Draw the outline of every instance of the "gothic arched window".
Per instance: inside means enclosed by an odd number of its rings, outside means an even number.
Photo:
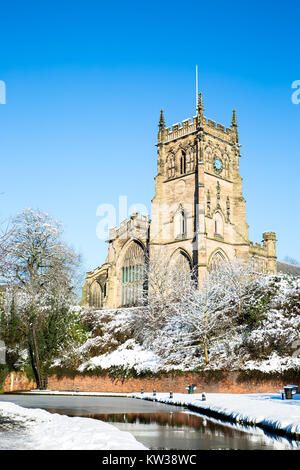
[[[171,264],[172,266],[176,266],[182,270],[188,273],[190,273],[190,272],[192,268],[192,263],[190,258],[187,253],[183,250],[181,249],[177,249],[173,254],[171,258]]]
[[[183,150],[180,158],[180,174],[185,174],[186,172],[186,152],[184,151]]]
[[[218,250],[218,251],[214,253],[210,260],[208,270],[211,271],[216,269],[223,263],[227,262],[226,255],[220,250]]]
[[[101,308],[102,304],[102,290],[100,284],[96,281],[95,280],[91,286],[90,291],[89,304],[91,307],[100,308]]]
[[[224,235],[224,227],[223,218],[219,211],[214,214],[213,220],[214,222],[214,235],[215,235],[223,237]]]
[[[186,171],[189,172],[193,171],[194,169],[194,153],[192,148],[189,148],[187,152],[186,159]]]
[[[207,215],[210,216],[211,214],[211,197],[209,189],[207,192],[207,199],[206,197],[207,205]]]
[[[136,241],[132,241],[128,247],[125,253],[121,270],[121,279],[122,287],[121,302],[122,306],[131,306],[136,305],[141,298],[144,281],[144,276],[145,256],[144,249],[140,243]]]
[[[179,207],[174,215],[174,238],[184,238],[186,235],[186,219],[184,211],[181,207]]]
[[[172,154],[170,154],[167,159],[167,178],[171,178],[175,177],[175,156]]]
[[[205,156],[204,158],[205,162],[205,166],[206,170],[212,172],[213,168],[213,154],[211,146],[207,145],[205,149]]]

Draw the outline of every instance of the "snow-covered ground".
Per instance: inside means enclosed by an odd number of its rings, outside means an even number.
[[[146,450],[145,446],[137,441],[130,433],[121,431],[109,424],[89,418],[71,417],[56,414],[52,414],[44,410],[38,409],[30,409],[24,408],[9,402],[0,402],[0,450],[7,450],[112,450]]]
[[[300,436],[300,395],[294,395],[293,400],[281,400],[280,394],[228,394],[216,393],[206,394],[206,400],[202,402],[202,394],[174,394],[172,399],[169,398],[169,394],[159,392],[155,398],[152,394],[136,394],[132,395],[138,398],[156,399],[160,402],[166,403],[174,405],[187,406],[196,411],[210,410],[218,413],[239,423],[252,424],[271,429],[275,431],[282,431],[289,435]]]

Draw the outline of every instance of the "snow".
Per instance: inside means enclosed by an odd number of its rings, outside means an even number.
[[[291,369],[300,369],[300,358],[291,356],[285,357],[281,357],[274,351],[268,358],[262,361],[256,360],[247,361],[244,366],[245,369],[254,370],[259,370],[266,373],[270,373],[274,372],[276,373]]]
[[[166,305],[168,299],[162,291],[162,298],[155,299],[154,306],[123,308],[112,310],[99,310],[83,309],[81,314],[82,320],[91,326],[90,336],[79,350],[79,371],[92,370],[98,367],[107,370],[113,367],[123,367],[124,371],[134,369],[136,373],[178,370],[256,370],[268,374],[289,372],[296,373],[300,370],[300,279],[280,274],[253,277],[253,273],[249,266],[245,266],[235,263],[230,268],[226,266],[214,273],[205,285],[207,296],[201,291],[192,292],[188,289],[179,302]],[[208,342],[208,365],[205,361],[204,336]],[[181,293],[183,286],[178,286]]]
[[[146,450],[145,446],[137,441],[130,433],[121,431],[109,424],[91,418],[71,417],[56,414],[52,414],[44,410],[36,409],[27,409],[9,402],[0,402],[0,449],[5,450],[123,450]]]
[[[103,369],[108,369],[111,367],[117,367],[121,365],[128,370],[134,368],[138,373],[144,370],[149,370],[153,372],[157,371],[160,359],[159,357],[149,350],[145,350],[133,339],[129,339],[112,352],[97,356],[92,357],[90,360],[82,364],[78,369],[81,373],[84,369],[91,370],[97,367],[101,367]]]
[[[289,435],[295,435],[300,436],[300,394],[294,395],[293,400],[282,400],[280,394],[226,394],[216,393],[206,394],[206,400],[202,402],[202,394],[174,394],[173,399],[169,399],[169,394],[162,393],[158,393],[155,398],[160,402],[175,405],[191,407],[194,411],[198,411],[208,410],[216,412],[236,422],[255,425],[277,431],[281,431]],[[135,394],[134,396],[138,398],[154,399],[151,394]]]
[[[204,421],[215,423],[219,425],[222,424],[222,427],[237,431],[251,435],[251,443],[255,442],[260,443],[263,438],[264,442],[275,450],[300,450],[300,442],[296,440],[291,439],[287,436],[283,436],[272,433],[265,430],[259,427],[245,424],[241,424],[237,422],[227,422],[217,418],[206,417]],[[186,411],[187,414],[199,416],[199,413],[190,411]]]

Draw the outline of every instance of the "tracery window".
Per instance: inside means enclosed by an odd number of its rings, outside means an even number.
[[[182,151],[180,159],[180,174],[185,174],[186,172],[186,152],[184,151]]]
[[[226,221],[229,222],[230,222],[230,201],[229,196],[227,196],[226,203]]]
[[[186,217],[184,211],[181,206],[177,209],[177,210],[174,215],[174,238],[184,238],[186,235]]]
[[[211,197],[209,189],[207,192],[207,199],[206,197],[207,205],[207,215],[210,216],[211,214]]]
[[[224,174],[225,178],[230,178],[230,162],[229,155],[226,153],[224,153],[222,157],[222,159],[224,167]]]
[[[224,254],[221,250],[219,251],[217,251],[212,257],[209,264],[208,270],[211,271],[217,269],[220,265],[221,264],[227,262],[226,256]]]
[[[95,280],[91,286],[90,291],[89,304],[91,307],[100,308],[102,307],[102,290],[100,284],[96,281]]]
[[[180,292],[178,292],[178,286],[179,284],[184,291],[186,285],[187,289],[190,285],[192,270],[192,262],[188,254],[182,249],[178,249],[172,254],[170,262],[171,272],[173,276],[175,291],[173,291],[173,294],[180,295]]]
[[[213,219],[214,221],[214,235],[216,236],[223,237],[224,235],[224,226],[223,219],[222,215],[218,212],[217,211],[214,215]]]
[[[186,171],[189,172],[193,171],[194,169],[194,153],[192,148],[189,148],[187,152],[186,159]]]
[[[126,251],[123,261],[123,265],[121,269],[121,285],[122,283],[121,302],[122,306],[132,306],[137,304],[141,298],[144,281],[145,254],[142,245],[136,241],[132,241]]]
[[[204,157],[205,163],[205,169],[210,172],[214,171],[213,170],[213,154],[211,146],[207,145],[205,149],[205,159]]]
[[[175,163],[175,156],[172,154],[170,154],[167,159],[167,176],[168,178],[172,178],[175,177],[176,172]]]
[[[189,274],[192,268],[192,263],[189,257],[185,251],[181,249],[178,249],[173,255],[171,259],[171,265],[176,266],[184,271],[188,272]]]

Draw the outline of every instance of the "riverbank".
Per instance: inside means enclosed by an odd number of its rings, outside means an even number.
[[[292,437],[296,439],[300,439],[300,394],[294,396],[293,400],[281,400],[280,394],[219,394],[206,394],[206,400],[202,401],[202,394],[174,394],[172,399],[165,393],[157,393],[155,397],[151,393],[141,394],[140,393],[131,395],[140,399],[156,401],[167,404],[178,406],[184,406],[193,411],[233,422],[244,424],[257,426],[267,430]]]
[[[107,397],[126,397],[130,396],[126,393],[103,392],[90,392],[68,391],[45,390],[34,389],[33,390],[20,392],[11,392],[14,393],[19,393],[25,395],[52,395],[73,396],[86,396]],[[5,393],[9,395],[9,392]]]
[[[146,450],[147,448],[139,442],[128,432],[124,432],[112,425],[99,420],[92,419],[87,417],[69,417],[64,415],[54,414],[41,409],[32,409],[24,408],[13,403],[0,401],[0,449],[3,450]]]

